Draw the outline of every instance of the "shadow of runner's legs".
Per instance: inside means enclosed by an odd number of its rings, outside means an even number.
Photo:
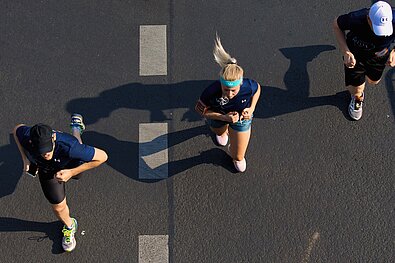
[[[28,240],[33,241],[40,242],[48,238],[50,240],[53,242],[52,251],[53,254],[59,254],[64,252],[61,244],[62,236],[63,236],[61,231],[63,225],[60,221],[56,221],[48,223],[29,221],[20,219],[5,217],[0,217],[0,232],[39,232],[45,235],[35,235],[28,238]],[[19,244],[23,247],[23,242]]]

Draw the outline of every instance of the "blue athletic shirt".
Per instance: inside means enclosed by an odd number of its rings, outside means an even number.
[[[233,98],[229,100],[222,97],[222,91],[221,84],[219,80],[215,82],[205,89],[201,95],[200,100],[211,110],[218,113],[225,114],[236,111],[241,114],[244,109],[251,107],[251,100],[253,96],[257,91],[258,87],[258,83],[254,80],[243,78],[243,82],[237,95]]]
[[[25,126],[21,126],[16,130],[16,134],[19,141],[22,146],[27,152],[27,156],[31,162],[36,163],[43,173],[54,173],[68,167],[69,164],[74,163],[80,161],[84,162],[88,162],[92,160],[95,152],[94,147],[83,144],[80,144],[78,140],[74,136],[58,131],[54,131],[56,134],[55,147],[53,157],[51,160],[46,160],[38,153],[33,150],[30,140],[30,131],[31,127]]]
[[[339,27],[342,31],[349,30],[346,37],[346,41],[349,48],[352,53],[356,56],[360,56],[370,58],[379,56],[379,57],[384,55],[379,53],[385,49],[389,50],[391,43],[395,40],[395,35],[393,34],[390,36],[379,36],[375,35],[368,22],[367,18],[369,14],[369,8],[365,8],[360,10],[351,12],[347,14],[342,15],[338,17],[337,22]],[[393,9],[393,18],[392,22],[395,30],[395,9]]]

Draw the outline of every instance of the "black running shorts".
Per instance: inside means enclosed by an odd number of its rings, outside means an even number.
[[[46,198],[51,204],[58,204],[62,202],[65,198],[66,194],[65,193],[65,184],[64,182],[60,182],[55,178],[55,174],[51,173],[50,174],[42,172],[42,170],[40,173],[40,169],[39,167],[38,172],[39,179],[41,186],[41,187]],[[74,161],[69,164],[65,169],[69,169],[74,168],[82,164],[84,162],[80,161]],[[79,175],[74,179],[78,179]]]
[[[344,65],[345,75],[345,85],[348,86],[354,86],[354,87],[362,85],[365,81],[366,76],[373,81],[378,81],[381,77],[385,68],[387,60],[388,60],[389,54],[381,57],[375,57],[367,59],[356,58],[356,64],[354,68],[349,68]]]

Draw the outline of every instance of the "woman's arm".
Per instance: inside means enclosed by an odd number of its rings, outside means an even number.
[[[252,97],[251,100],[251,104],[249,108],[245,108],[242,113],[242,119],[251,119],[254,111],[255,111],[256,105],[259,99],[261,92],[261,87],[259,83],[257,83],[258,87],[256,92],[255,93]]]
[[[258,82],[258,87],[256,92],[253,96],[251,102],[250,110],[252,107],[253,111],[255,111],[256,105],[259,99],[261,92],[261,87],[259,83]]]
[[[238,112],[230,112],[226,114],[223,114],[215,112],[210,110],[206,110],[206,112],[203,116],[206,118],[211,119],[218,120],[226,122],[234,123],[238,121],[239,121],[239,116]]]

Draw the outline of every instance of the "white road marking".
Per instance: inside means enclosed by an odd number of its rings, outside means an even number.
[[[168,130],[168,123],[139,123],[139,179],[163,179],[168,178],[168,136],[167,138]]]
[[[165,75],[167,75],[167,48],[166,25],[140,25],[140,59],[139,72],[140,76]]]
[[[309,262],[312,250],[314,247],[316,243],[319,239],[320,238],[320,234],[317,232],[315,232],[312,236],[309,241],[309,243],[303,258],[302,263],[307,263]]]
[[[139,235],[139,258],[138,263],[168,263],[169,261],[168,237],[169,235]]]

